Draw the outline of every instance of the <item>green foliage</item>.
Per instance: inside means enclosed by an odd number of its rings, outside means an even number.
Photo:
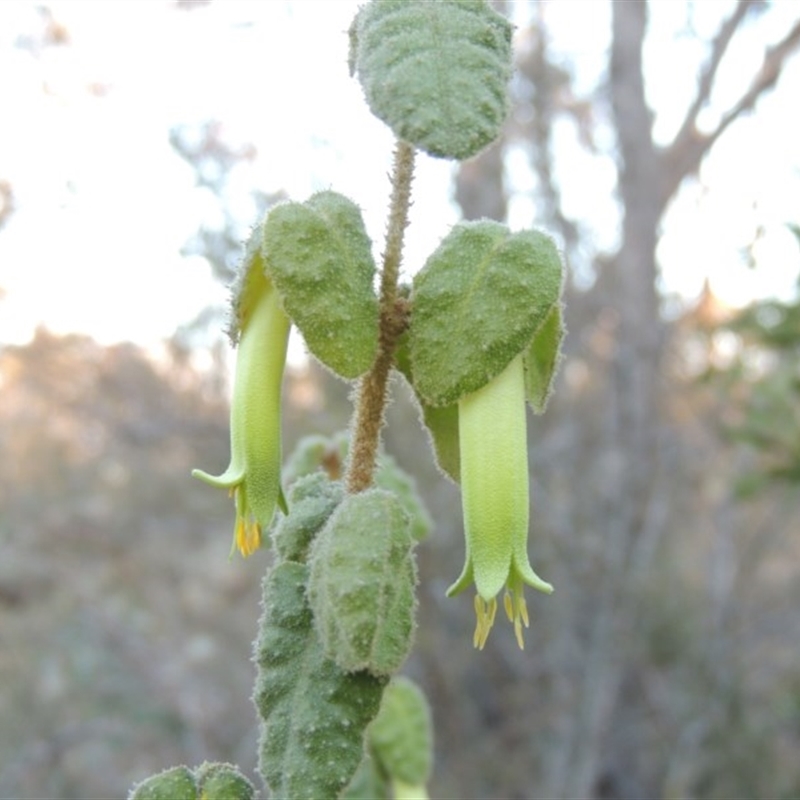
[[[316,193],[304,203],[290,202],[276,206],[267,215],[263,224],[263,252],[266,270],[278,289],[285,310],[302,333],[310,351],[324,364],[343,378],[356,378],[370,368],[376,355],[378,340],[378,305],[373,286],[375,267],[371,252],[371,242],[366,233],[359,208],[348,198],[330,191]]]
[[[348,496],[338,507],[314,542],[310,560],[311,568],[308,593],[316,627],[327,655],[346,671],[368,670],[375,675],[390,675],[399,668],[410,650],[414,626],[416,571],[412,550],[413,542],[408,527],[408,518],[395,495],[382,489],[372,489],[365,492]]]
[[[391,788],[386,776],[381,770],[380,765],[375,758],[367,754],[362,761],[351,782],[341,796],[341,800],[390,800],[391,794]]]
[[[315,800],[335,797],[352,778],[363,756],[363,731],[378,711],[385,680],[366,672],[345,672],[326,656],[314,629],[311,610],[306,599],[307,566],[285,561],[274,568],[264,581],[263,611],[256,648],[258,673],[254,698],[262,720],[259,759],[259,769],[273,796],[295,800]]]
[[[424,798],[432,762],[431,716],[420,690],[402,678],[383,689],[410,652],[415,627],[416,543],[430,532],[431,522],[411,478],[379,447],[390,369],[395,365],[413,385],[440,469],[463,486],[467,548],[465,567],[450,595],[474,582],[478,591],[475,645],[483,648],[497,608],[496,593],[506,585],[506,610],[522,648],[522,625],[529,625],[522,584],[552,590],[532,572],[527,555],[528,509],[525,398],[538,413],[544,410],[560,355],[562,263],[552,239],[537,231],[512,232],[491,220],[457,225],[426,262],[409,293],[397,289],[397,272],[408,213],[415,146],[441,157],[469,158],[496,138],[506,114],[512,26],[483,0],[382,0],[361,8],[350,30],[350,61],[372,110],[399,136],[379,302],[374,288],[375,266],[360,210],[354,202],[330,190],[273,207],[248,242],[244,266],[234,290],[232,337],[240,346],[231,423],[233,456],[223,477],[199,476],[234,490],[237,510],[236,542],[245,556],[254,551],[268,525],[277,558],[263,585],[263,612],[256,644],[257,680],[254,698],[261,720],[259,769],[272,795],[285,798],[385,797]],[[290,321],[301,331],[312,354],[345,380],[361,377],[351,435],[302,439],[282,474],[290,503],[281,502],[279,388]],[[252,796],[238,774],[223,766],[194,775],[205,800]],[[269,455],[270,486],[253,483],[253,454]],[[270,507],[254,509],[253,496],[268,489]],[[278,501],[284,516],[271,520]]]
[[[528,402],[535,413],[542,414],[546,408],[561,358],[561,345],[565,332],[561,307],[558,303],[553,305],[548,315],[534,336],[524,358],[526,394]]]
[[[429,432],[437,466],[448,477],[456,483],[460,483],[460,462],[459,439],[458,406],[454,404],[438,408],[430,406],[420,400],[423,417],[423,423]]]
[[[800,483],[800,374],[797,366],[800,361],[800,277],[798,277],[796,296],[790,300],[767,299],[751,304],[721,326],[740,337],[742,346],[736,359],[720,375],[727,392],[735,385],[746,397],[739,421],[726,427],[730,437],[751,447],[759,456],[759,467],[740,476],[736,485],[737,494],[743,498],[750,497],[771,486]],[[790,229],[800,243],[800,227],[789,225]]]
[[[422,415],[422,423],[429,436],[430,444],[437,467],[448,478],[458,484],[460,479],[459,432],[457,403],[440,407],[432,406],[421,397],[414,387],[407,335],[401,341],[396,354],[396,366],[406,379],[413,390]]]
[[[233,281],[230,288],[231,291],[228,334],[232,345],[237,346],[244,326],[252,313],[255,304],[259,294],[262,290],[262,281],[267,279],[261,248],[261,232],[260,227],[256,227],[251,233],[244,245],[245,251],[243,256],[235,271]]]
[[[284,466],[283,474],[285,485],[289,487],[300,478],[318,471],[322,471],[332,479],[337,480],[342,477],[348,449],[348,437],[346,433],[340,433],[331,437],[315,434],[308,435],[299,440]]]
[[[149,778],[134,787],[130,795],[130,800],[253,800],[256,791],[251,783],[237,768],[230,764],[205,762],[193,771],[185,766],[171,768]]]
[[[401,676],[393,679],[385,690],[378,715],[367,729],[367,752],[352,781],[342,796],[343,800],[386,800],[390,797],[427,797],[425,785],[429,779],[433,762],[433,735],[430,709],[424,695],[417,685],[409,679]]]
[[[350,30],[350,72],[357,71],[368,104],[373,113],[391,127],[396,136],[435,156],[464,159],[474,155],[496,138],[508,112],[507,85],[511,70],[511,24],[481,0],[439,0],[432,2],[401,0],[384,0],[368,4],[360,10]]]
[[[237,768],[230,764],[205,762],[195,772],[199,790],[198,800],[252,800],[255,796],[255,790],[252,784]]]
[[[397,464],[396,460],[390,454],[380,451],[378,458],[378,463],[374,478],[374,482],[377,487],[392,493],[403,509],[408,519],[410,535],[415,542],[423,541],[429,534],[433,527],[433,522],[418,492],[415,480]]]
[[[741,423],[729,428],[728,433],[731,438],[747,444],[761,455],[758,469],[749,471],[740,477],[736,484],[737,494],[745,499],[777,483],[800,484],[800,380],[791,364],[779,364],[771,373],[752,383]]]
[[[194,776],[187,766],[180,766],[165,770],[148,778],[134,787],[130,794],[130,800],[197,800],[198,792],[197,784]]]
[[[412,321],[409,341],[412,376],[415,389],[427,405],[447,406],[482,387],[505,368],[515,356],[525,350],[559,298],[562,282],[561,260],[552,239],[536,230],[511,234],[505,226],[491,221],[460,223],[447,236],[414,279],[412,297]]]
[[[325,524],[343,498],[344,492],[342,483],[330,481],[324,473],[315,472],[298,479],[291,488],[289,498],[291,513],[280,518],[274,527],[271,539],[280,560],[306,563],[309,548],[314,538]]]
[[[379,713],[368,729],[368,739],[373,756],[378,760],[387,774],[394,780],[413,786],[424,785],[429,779],[432,768],[433,752],[433,735],[430,709],[422,692],[416,684],[404,676],[393,679],[385,690]]]
[[[348,456],[349,446],[349,438],[347,432],[341,432],[331,437],[313,435],[305,437],[298,443],[284,469],[284,479],[288,487],[300,477],[322,470],[333,479],[341,477]],[[431,518],[418,492],[415,479],[399,466],[393,457],[381,450],[378,455],[377,468],[374,477],[374,483],[378,487],[394,493],[409,518],[410,532],[415,541],[420,541],[428,536],[432,528]]]

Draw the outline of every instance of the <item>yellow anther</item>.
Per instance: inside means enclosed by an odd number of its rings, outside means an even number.
[[[507,587],[504,597],[504,606],[509,621],[513,623],[515,636],[520,649],[524,650],[524,642],[522,626],[529,628],[529,619],[526,602],[524,596],[522,586],[515,587]]]
[[[526,602],[524,596],[520,593],[518,602],[520,614],[523,622],[526,628],[530,627],[529,626],[529,619],[527,607]]]
[[[244,557],[250,556],[260,548],[261,542],[261,528],[257,521],[251,519],[246,521],[241,518],[237,524],[236,539],[236,545]]]
[[[487,640],[490,631],[494,623],[497,609],[497,602],[495,597],[487,602],[476,593],[474,604],[477,619],[475,632],[473,639],[473,645],[478,649],[482,650]]]

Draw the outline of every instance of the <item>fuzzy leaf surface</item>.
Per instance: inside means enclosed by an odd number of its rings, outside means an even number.
[[[371,755],[366,754],[352,780],[341,796],[341,800],[391,800],[390,785],[384,774],[382,774],[378,763]]]
[[[198,790],[195,778],[191,771],[185,765],[168,769],[158,774],[151,776],[134,787],[129,796],[130,800],[197,800]]]
[[[562,284],[562,262],[552,239],[539,231],[511,232],[501,223],[484,220],[457,224],[414,278],[412,294],[412,314],[409,341],[413,385],[424,402],[432,406],[448,406],[485,385],[529,346],[536,332],[558,300]]]
[[[347,198],[334,192],[326,191],[314,195],[304,203],[290,202],[281,204],[270,210],[263,224],[262,250],[266,271],[275,284],[286,312],[301,332],[311,353],[342,378],[353,379],[370,369],[377,352],[378,338],[378,304],[373,285],[375,266],[368,237],[359,208]]]
[[[551,309],[545,320],[537,331],[529,347],[524,355],[526,397],[535,414],[541,414],[545,411],[561,359],[561,346],[565,333],[561,304],[556,303]]]
[[[340,504],[314,542],[310,557],[309,601],[313,610],[315,624],[327,655],[346,671],[368,670],[377,675],[390,675],[399,668],[410,650],[414,626],[416,571],[408,519],[399,501],[392,493],[379,489],[371,489],[355,495],[350,495]]]
[[[305,476],[294,483],[289,492],[289,514],[281,517],[272,527],[272,539],[277,555],[281,560],[305,563],[311,542],[324,525],[344,496],[344,490],[341,483],[332,481],[322,471]]]
[[[375,756],[392,779],[413,786],[420,786],[426,784],[432,771],[433,755],[433,739],[431,713],[425,696],[416,684],[407,678],[400,676],[392,680],[385,690],[379,713],[368,729],[368,741]]]
[[[429,442],[438,468],[444,475],[457,484],[460,482],[460,460],[458,418],[458,403],[440,407],[435,407],[426,402],[414,385],[408,343],[407,333],[401,340],[396,353],[396,366],[412,388],[421,413],[421,421],[429,437]]]
[[[343,476],[349,449],[349,436],[347,432],[340,432],[331,437],[311,435],[300,440],[285,466],[283,473],[286,483],[290,486],[301,477],[321,471],[336,480]],[[374,484],[378,487],[395,493],[410,521],[410,531],[414,541],[421,541],[429,535],[433,526],[432,520],[420,496],[414,478],[399,466],[395,459],[379,448]]]
[[[257,678],[254,698],[262,721],[259,748],[259,769],[273,797],[312,800],[337,797],[352,778],[363,757],[365,729],[377,713],[386,680],[364,672],[346,673],[325,656],[313,626],[311,610],[306,600],[307,566],[285,561],[273,569],[264,582],[264,611],[256,644]]]
[[[474,155],[496,138],[505,119],[508,107],[507,86],[511,71],[511,24],[482,0],[382,0],[367,4],[357,15],[350,32],[350,66],[357,72],[370,110],[391,128],[398,137],[437,157],[464,159]]]
[[[210,763],[206,762],[195,771],[199,790],[198,796],[199,800],[255,800],[255,790],[251,782],[233,765],[225,763]]]

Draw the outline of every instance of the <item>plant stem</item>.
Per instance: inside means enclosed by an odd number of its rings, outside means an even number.
[[[387,396],[388,380],[398,339],[405,327],[406,319],[402,304],[398,302],[397,289],[405,229],[407,225],[415,154],[413,146],[403,141],[397,141],[392,176],[392,191],[381,277],[380,302],[379,347],[376,359],[371,369],[362,379],[359,385],[352,425],[350,456],[346,479],[347,490],[351,493],[358,493],[368,488],[372,482]]]

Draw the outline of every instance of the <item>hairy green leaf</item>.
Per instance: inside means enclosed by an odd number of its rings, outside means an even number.
[[[369,3],[357,15],[350,32],[350,72],[357,71],[368,105],[375,115],[389,125],[398,137],[435,156],[458,159],[470,158],[496,138],[507,114],[507,86],[511,71],[511,24],[482,0],[382,0]]]
[[[556,302],[536,333],[524,356],[526,397],[535,414],[541,414],[545,411],[561,359],[561,345],[565,332],[561,305]]]
[[[391,796],[389,782],[385,774],[381,771],[379,763],[371,755],[366,754],[358,768],[351,782],[339,798],[343,800],[390,800]]]
[[[282,516],[273,527],[272,539],[276,552],[281,560],[305,563],[310,545],[344,496],[343,485],[339,482],[332,482],[324,472],[317,472],[300,478],[292,485],[289,495],[290,511],[287,516]]]
[[[438,468],[448,478],[458,484],[460,480],[460,463],[458,421],[458,403],[436,408],[430,405],[421,396],[414,385],[408,343],[408,334],[402,337],[396,353],[396,366],[406,379],[413,391],[421,412],[421,421],[429,436],[430,445]]]
[[[191,771],[185,765],[168,769],[158,774],[151,776],[134,787],[129,796],[131,800],[197,800],[197,784]]]
[[[335,480],[342,477],[349,450],[349,436],[347,432],[341,432],[331,437],[312,435],[300,440],[284,468],[284,478],[289,486],[300,477],[320,470]],[[414,541],[420,541],[428,536],[433,526],[431,518],[418,492],[415,479],[399,466],[394,458],[380,448],[378,455],[374,483],[378,487],[395,493],[410,521],[410,531]]]
[[[262,248],[266,271],[275,284],[286,312],[301,332],[310,351],[324,364],[343,378],[352,379],[366,372],[371,366],[377,353],[378,337],[378,304],[373,285],[375,266],[371,251],[371,242],[366,233],[359,208],[346,197],[330,191],[316,193],[305,203],[289,202],[273,207],[264,220]]]
[[[392,779],[413,786],[423,785],[429,780],[433,759],[433,739],[431,714],[426,698],[418,686],[411,680],[402,676],[393,679],[386,688],[378,715],[368,728],[367,738],[372,752]]]
[[[562,266],[560,256],[551,238],[539,231],[523,231],[511,234],[505,226],[495,222],[485,220],[457,224],[414,278],[409,344],[413,385],[424,402],[432,406],[448,406],[485,385],[526,349],[553,306],[558,302],[562,283]]]
[[[345,671],[366,670],[378,675],[389,675],[399,668],[410,650],[414,626],[416,571],[407,517],[399,501],[392,493],[379,489],[372,489],[348,496],[338,507],[314,542],[310,556],[309,601],[313,610],[316,627],[327,654]]]
[[[322,646],[314,630],[311,611],[306,600],[307,566],[285,561],[273,569],[264,582],[264,611],[256,644],[257,678],[254,699],[262,720],[259,753],[259,770],[274,797],[296,800],[316,800],[336,797],[352,778],[364,755],[364,731],[377,713],[386,680],[364,672],[345,672],[324,655]]]
[[[211,763],[205,762],[195,772],[199,789],[198,800],[253,800],[255,796],[255,789],[251,782],[245,777],[237,767],[226,763]]]

